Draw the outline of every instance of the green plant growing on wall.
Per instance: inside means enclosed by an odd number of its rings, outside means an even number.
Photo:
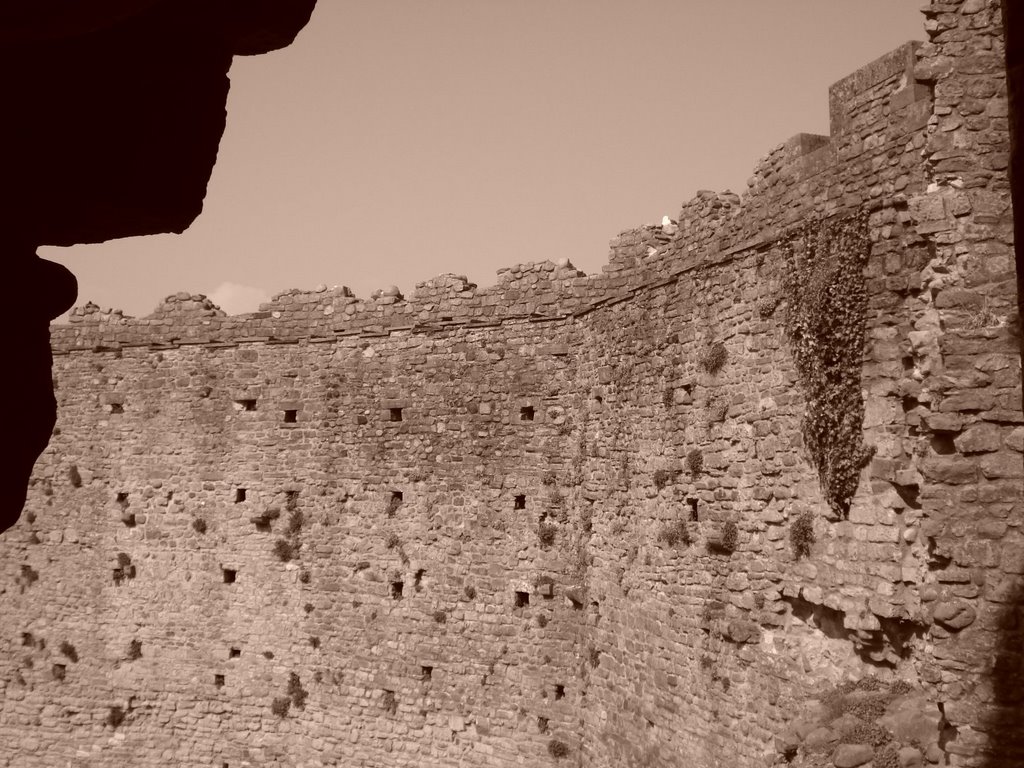
[[[67,641],[62,641],[59,646],[59,652],[71,661],[77,663],[79,659],[77,651],[74,645]]]
[[[287,693],[293,705],[300,709],[304,708],[304,705],[308,696],[308,692],[303,688],[299,677],[295,672],[290,672]]]
[[[757,300],[756,306],[759,317],[766,319],[774,313],[781,300],[780,296],[774,294]]]
[[[694,448],[687,452],[686,457],[686,464],[692,481],[696,481],[703,472],[704,464],[703,455],[699,449]]]
[[[781,288],[788,304],[785,325],[805,402],[802,432],[811,461],[818,471],[820,486],[830,506],[839,516],[846,517],[862,471],[872,454],[863,441],[864,406],[861,387],[867,295],[864,271],[870,252],[866,212],[834,221],[809,221],[782,245],[784,269]]]
[[[593,528],[593,510],[591,506],[587,506],[580,510],[579,517],[581,531],[587,534],[591,533]]]
[[[548,744],[548,752],[554,759],[559,760],[569,755],[570,751],[568,745],[559,739],[552,739]]]
[[[538,525],[537,532],[538,539],[543,546],[547,547],[552,545],[556,539],[557,527],[555,524],[547,522],[542,522]]]
[[[286,717],[290,709],[291,703],[291,699],[286,696],[282,697],[275,697],[272,701],[271,706],[271,710],[274,715],[282,718]]]
[[[674,476],[673,472],[667,469],[659,469],[654,472],[653,479],[652,477],[655,488],[659,491],[671,482]]]
[[[692,540],[689,530],[684,521],[679,520],[663,525],[659,531],[656,539],[670,547],[674,547],[678,545],[688,546]]]
[[[289,562],[297,556],[299,548],[297,544],[287,539],[281,538],[276,541],[274,545],[274,553],[281,562]]]
[[[728,358],[728,351],[724,343],[720,342],[714,342],[707,347],[703,352],[698,361],[701,368],[709,374],[717,374],[725,365]]]
[[[804,511],[793,522],[790,529],[790,539],[794,555],[798,559],[810,555],[812,545],[815,541],[814,528],[814,519],[811,511]]]
[[[27,564],[23,564],[20,568],[21,580],[25,586],[30,586],[39,580],[39,572]]]
[[[127,658],[130,662],[136,660],[142,657],[142,645],[141,641],[137,639],[134,639],[130,641],[127,653]]]
[[[723,552],[731,554],[735,551],[738,545],[738,525],[733,521],[727,521],[723,526],[720,541],[720,548]]]

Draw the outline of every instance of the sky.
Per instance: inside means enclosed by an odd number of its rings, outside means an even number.
[[[207,294],[228,313],[253,311],[273,294],[290,288],[347,285],[360,297],[394,284],[409,294],[417,283],[447,271],[463,275],[482,286],[492,285],[498,269],[519,263],[567,258],[585,273],[599,272],[617,233],[674,215],[700,189],[743,191],[757,160],[796,132],[828,134],[828,85],[910,39],[925,39],[919,0],[320,0],[311,21],[290,47],[262,56],[233,60],[227,123],[201,217],[183,234],[123,239],[95,245],[39,249],[39,255],[66,264],[79,278],[79,299],[144,317],[167,295],[182,291]]]

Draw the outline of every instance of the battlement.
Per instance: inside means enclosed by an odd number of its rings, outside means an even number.
[[[806,215],[832,216],[864,206],[893,205],[895,185],[886,200],[857,182],[862,166],[894,150],[893,137],[921,128],[928,115],[930,90],[910,80],[920,43],[908,43],[835,84],[830,91],[833,137],[798,134],[774,149],[758,163],[744,195],[699,191],[667,226],[650,225],[622,233],[611,241],[610,258],[600,274],[587,276],[565,261],[522,264],[499,270],[497,284],[481,288],[449,274],[419,284],[407,298],[394,286],[362,300],[345,287],[310,291],[294,289],[281,292],[254,313],[230,317],[215,309],[206,297],[182,293],[169,297],[152,315],[136,319],[79,307],[71,313],[72,328],[53,327],[54,349],[59,352],[105,344],[167,344],[177,338],[221,343],[237,338],[269,338],[292,339],[452,323],[486,323],[531,316],[565,316],[578,313],[682,271],[691,270],[770,239],[769,233],[793,228]],[[893,111],[885,129],[893,134],[887,141],[875,131],[882,108]],[[791,203],[802,191],[813,202],[809,209]],[[871,134],[866,143],[853,134],[859,124]],[[836,170],[850,179],[838,186],[831,173]]]

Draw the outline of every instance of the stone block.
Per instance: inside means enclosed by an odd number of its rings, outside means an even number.
[[[871,761],[874,755],[874,750],[870,745],[864,744],[840,744],[833,753],[832,760],[835,768],[856,768]]]
[[[924,757],[920,751],[913,747],[901,747],[897,753],[898,761],[900,768],[920,768],[923,764]]]
[[[1003,452],[986,455],[981,460],[981,472],[986,479],[1016,478],[1024,478],[1024,458],[1016,452]]]
[[[993,424],[983,422],[970,427],[954,440],[957,450],[965,454],[991,452],[998,450],[1002,442],[1002,432],[999,427]]]
[[[978,475],[978,467],[974,461],[961,456],[932,456],[924,460],[921,464],[921,472],[926,479],[934,482],[955,485],[974,482]]]
[[[938,603],[935,607],[933,615],[936,622],[953,631],[960,631],[975,621],[977,615],[975,609],[962,601],[945,601]]]

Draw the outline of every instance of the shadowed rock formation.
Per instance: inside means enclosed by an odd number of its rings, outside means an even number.
[[[309,19],[316,0],[29,0],[0,2],[0,90],[4,95],[4,119],[0,125],[0,141],[6,193],[0,247],[21,326],[9,369],[18,373],[3,384],[15,422],[9,447],[13,454],[0,477],[0,532],[11,526],[19,516],[32,463],[46,444],[54,422],[55,408],[50,382],[49,321],[70,307],[76,296],[75,280],[66,269],[35,257],[36,246],[100,242],[115,238],[185,230],[200,212],[224,125],[231,56],[259,54],[288,45]]]

